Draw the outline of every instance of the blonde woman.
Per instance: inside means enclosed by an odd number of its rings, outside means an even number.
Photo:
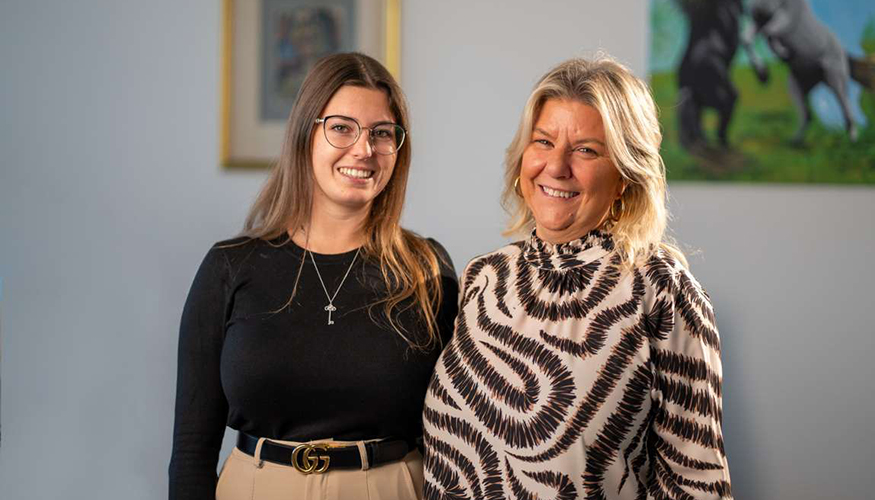
[[[173,452],[170,468],[170,499],[289,499],[420,498],[422,485],[422,463],[416,440],[420,438],[423,396],[442,342],[448,338],[456,312],[457,283],[449,258],[437,242],[423,239],[399,226],[411,156],[407,109],[401,90],[387,70],[372,58],[354,53],[330,56],[317,63],[303,83],[289,120],[282,155],[247,218],[243,237],[219,243],[209,251],[194,280],[182,317]],[[237,444],[216,480],[217,459],[226,425],[239,432]]]
[[[515,216],[511,230],[531,231],[528,238],[472,260],[462,276],[462,296],[455,334],[438,361],[425,403],[425,498],[492,498],[711,499],[732,497],[722,438],[720,345],[709,297],[689,272],[682,253],[666,241],[666,181],[659,151],[661,136],[654,103],[646,85],[609,57],[593,60],[573,59],[561,64],[542,77],[527,102],[517,134],[507,151],[504,201]]]

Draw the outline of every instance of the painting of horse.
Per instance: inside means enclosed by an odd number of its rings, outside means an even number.
[[[660,110],[664,136],[663,155],[670,179],[818,183],[875,183],[875,3],[865,0],[651,0],[650,80]]]

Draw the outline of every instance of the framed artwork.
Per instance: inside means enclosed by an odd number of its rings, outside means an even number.
[[[400,58],[400,0],[223,0],[223,45],[220,155],[222,165],[227,168],[268,168],[280,153],[286,122],[303,79],[316,61],[322,57],[337,52],[358,51],[379,59],[398,79]]]
[[[664,135],[663,154],[669,179],[713,181],[802,183],[875,184],[875,3],[870,0],[650,0],[651,35],[650,40],[649,75]]]

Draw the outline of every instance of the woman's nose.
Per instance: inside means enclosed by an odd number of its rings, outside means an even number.
[[[559,148],[552,150],[546,159],[545,172],[552,177],[557,178],[567,178],[571,176],[571,167],[569,159],[569,155]]]
[[[372,143],[369,129],[362,129],[361,133],[355,143],[353,144],[352,149],[353,155],[357,158],[363,158],[361,159],[370,158],[373,154],[373,145]]]

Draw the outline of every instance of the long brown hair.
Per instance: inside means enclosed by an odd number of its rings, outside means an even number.
[[[312,168],[312,141],[315,122],[337,89],[347,85],[382,91],[387,94],[396,123],[409,130],[409,119],[407,105],[401,88],[385,67],[373,58],[359,53],[344,53],[327,56],[315,64],[302,84],[289,118],[280,158],[250,210],[244,225],[243,236],[271,240],[284,234],[291,228],[300,228],[310,222],[314,182]],[[362,250],[364,257],[378,262],[388,291],[386,298],[381,301],[389,325],[414,348],[426,349],[440,343],[435,313],[441,300],[441,274],[437,255],[427,241],[399,226],[411,161],[411,141],[409,135],[398,152],[394,171],[386,187],[372,202],[369,216],[363,228],[366,240]],[[427,327],[428,337],[424,342],[405,335],[405,330],[397,321],[397,315],[407,299],[412,299],[419,317]]]

